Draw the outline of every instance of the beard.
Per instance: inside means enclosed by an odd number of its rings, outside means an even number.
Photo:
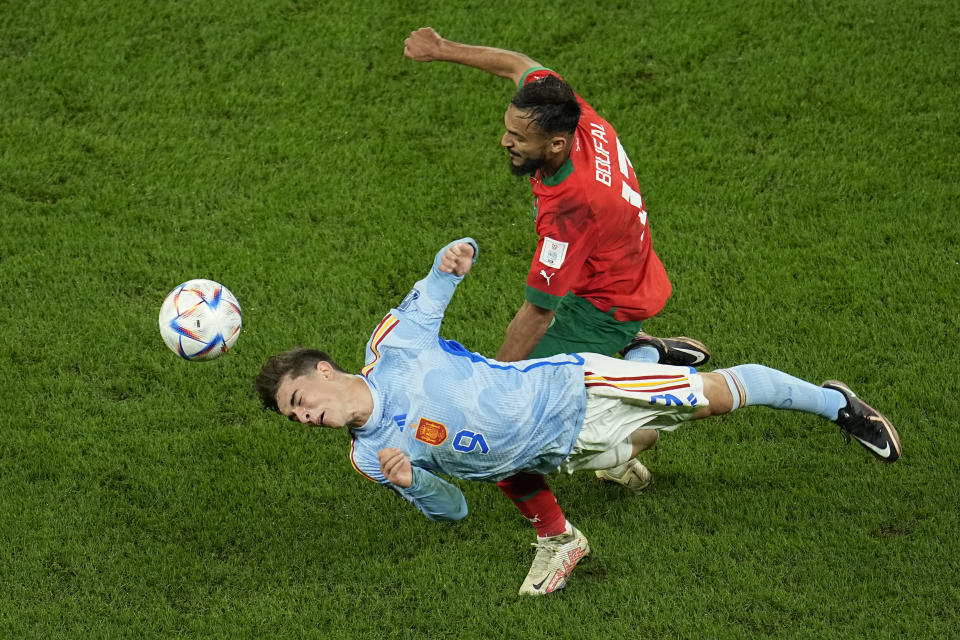
[[[532,176],[545,164],[546,160],[545,156],[540,156],[538,157],[528,158],[519,165],[515,165],[511,161],[510,166],[511,174],[518,176]]]

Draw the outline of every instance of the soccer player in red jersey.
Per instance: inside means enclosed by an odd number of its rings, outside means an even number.
[[[676,365],[697,366],[705,364],[710,354],[700,342],[684,337],[663,339],[641,332],[642,322],[660,312],[672,292],[668,276],[652,245],[647,214],[632,165],[613,127],[571,89],[561,77],[524,54],[497,48],[470,45],[447,40],[429,27],[412,32],[405,42],[404,55],[418,62],[445,61],[470,66],[513,81],[519,87],[504,116],[505,132],[500,142],[509,154],[511,172],[529,176],[535,200],[535,219],[539,240],[526,281],[525,301],[508,326],[496,360],[511,361],[571,352],[622,353],[626,359]],[[539,552],[521,592],[542,592],[537,574],[542,557],[571,535],[571,529],[542,475],[518,474],[497,484],[537,529]],[[637,492],[650,482],[650,473],[634,458],[612,469],[598,471],[597,476]]]

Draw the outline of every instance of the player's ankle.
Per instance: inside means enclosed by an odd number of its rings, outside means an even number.
[[[567,533],[571,533],[573,530],[572,525],[564,519],[561,527],[552,527],[548,529],[537,529],[537,536],[540,540],[553,537]]]

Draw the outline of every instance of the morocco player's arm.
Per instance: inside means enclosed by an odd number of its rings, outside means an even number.
[[[422,62],[439,61],[452,62],[476,68],[497,76],[511,80],[514,84],[518,84],[528,69],[542,65],[524,54],[499,48],[464,44],[443,38],[433,28],[425,27],[413,32],[405,41],[404,54],[413,60]]]
[[[542,338],[549,326],[554,316],[554,310],[540,307],[528,301],[525,301],[507,327],[505,340],[496,354],[496,359],[505,362],[523,360],[527,358]]]
[[[561,209],[551,208],[539,214],[536,228],[541,237],[527,277],[526,299],[507,328],[505,339],[496,356],[498,360],[509,362],[528,358],[548,329],[554,317],[555,310],[579,278],[587,259],[596,248],[597,236],[590,221],[590,210],[580,211],[578,200],[574,199],[565,204],[568,208]],[[559,218],[563,223],[555,223]]]

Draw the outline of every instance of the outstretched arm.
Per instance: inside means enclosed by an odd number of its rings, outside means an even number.
[[[442,38],[433,28],[425,27],[412,32],[404,44],[404,54],[413,60],[422,62],[441,61],[453,62],[476,68],[497,76],[511,80],[514,84],[518,84],[526,71],[533,67],[541,66],[538,62],[521,53],[492,47],[469,45]]]
[[[444,312],[458,284],[470,269],[477,254],[475,241],[470,238],[463,238],[447,245],[437,253],[427,276],[416,283],[413,289],[395,311],[398,316],[406,318],[434,332],[438,332]]]
[[[457,242],[448,246],[444,252],[437,266],[439,270],[459,277],[467,274],[472,266],[475,253],[474,246],[466,242]]]

